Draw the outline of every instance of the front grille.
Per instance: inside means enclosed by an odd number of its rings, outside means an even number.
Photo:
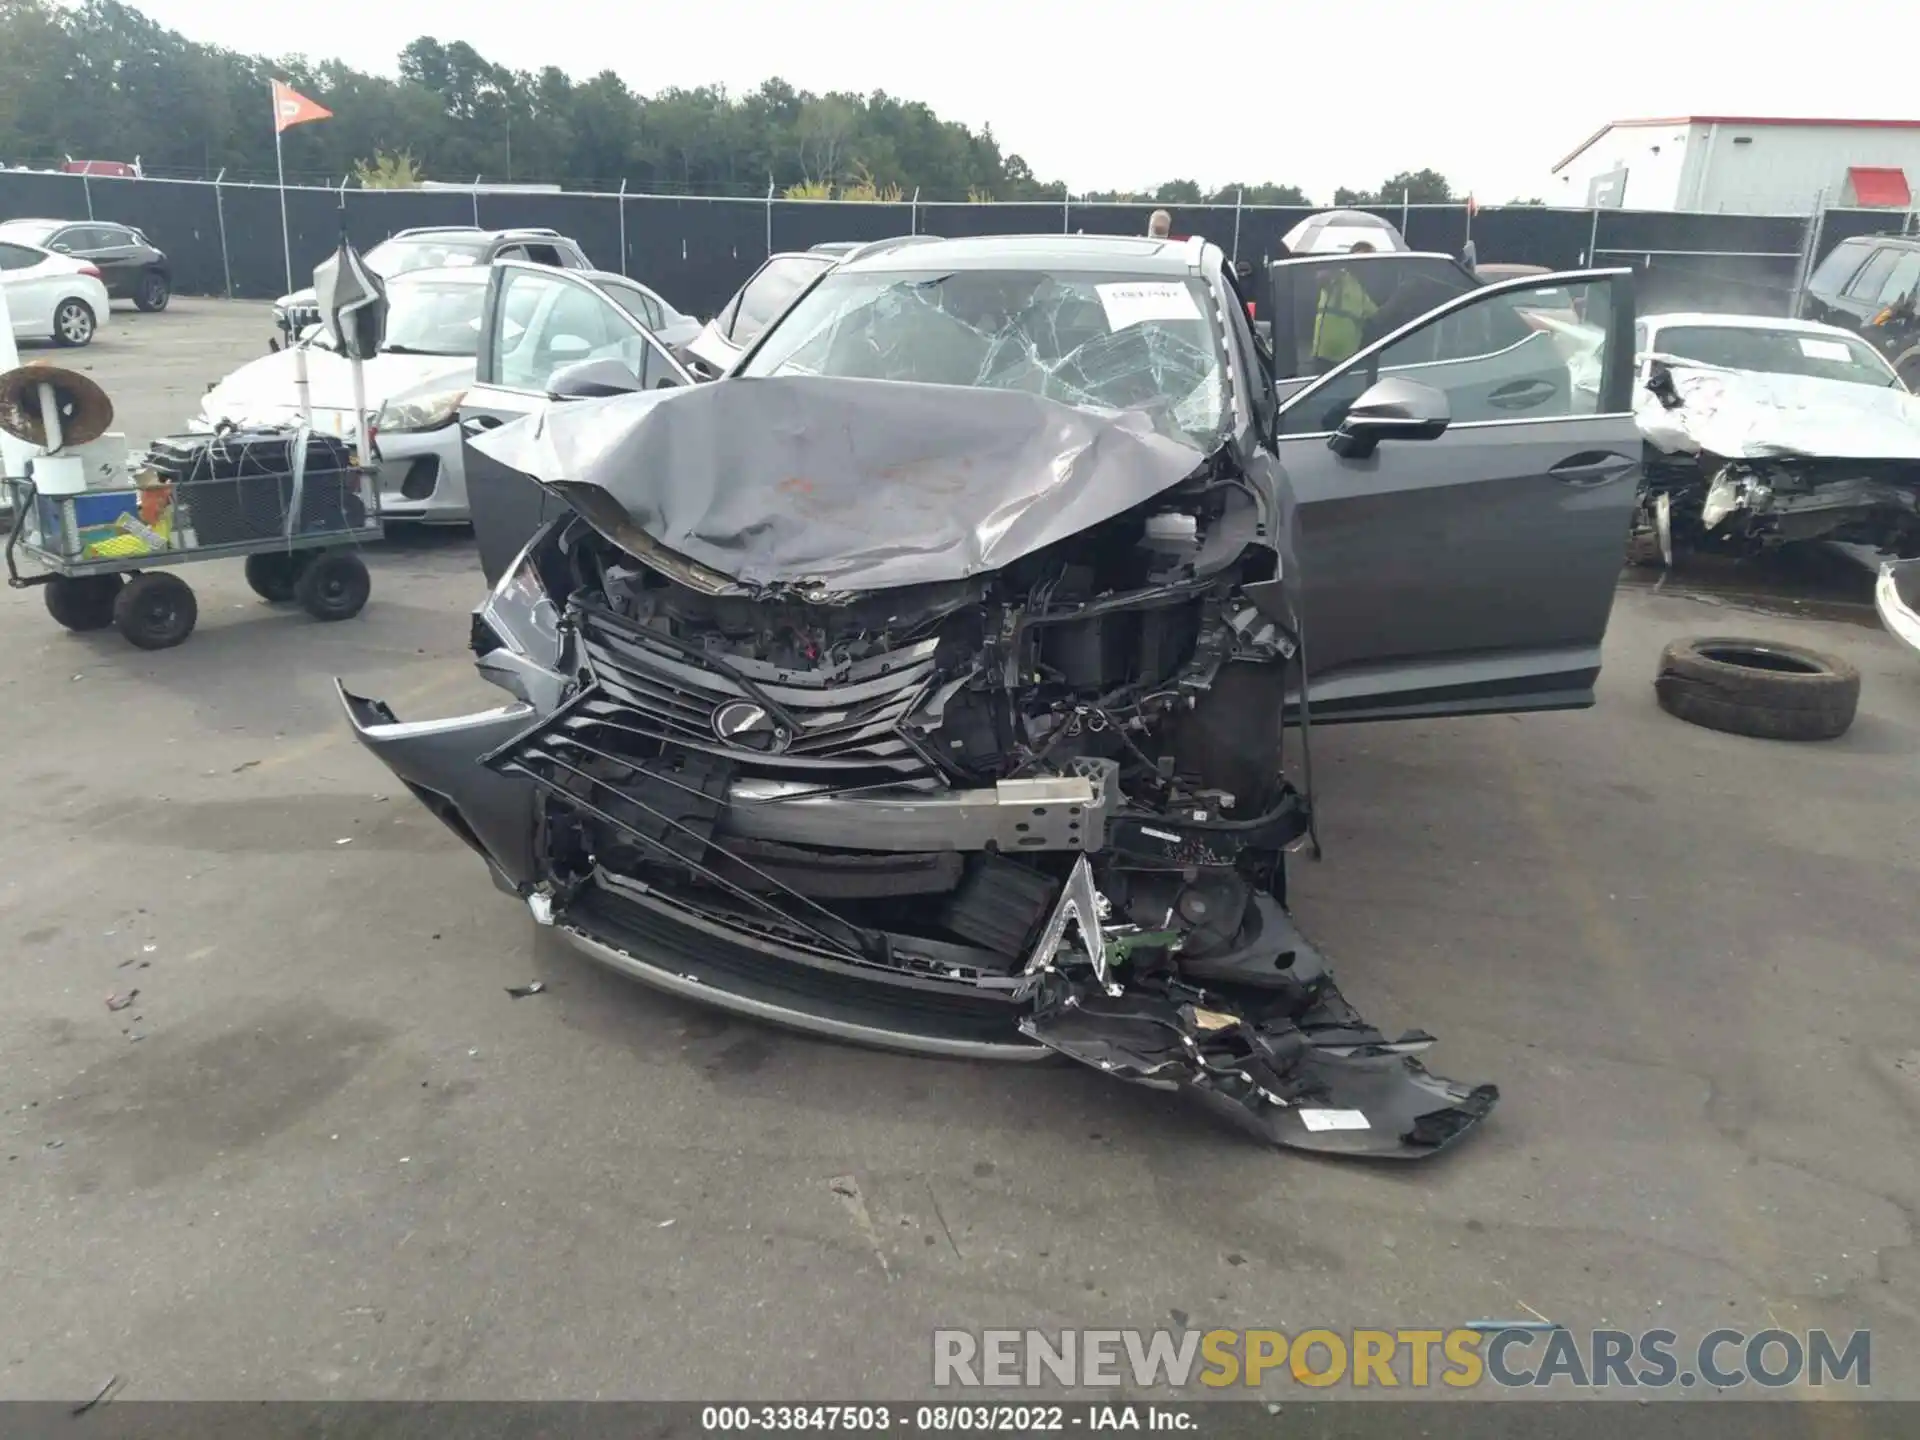
[[[743,774],[817,780],[836,787],[927,779],[939,773],[902,728],[933,685],[935,640],[930,639],[842,668],[785,669],[751,661],[709,658],[681,648],[596,608],[575,612],[591,684],[556,722],[560,731],[610,749],[631,748],[621,737],[685,747],[727,757]],[[716,714],[739,701],[739,712],[770,711],[754,728],[724,740],[716,730]],[[793,722],[790,731],[780,724],[780,715]]]

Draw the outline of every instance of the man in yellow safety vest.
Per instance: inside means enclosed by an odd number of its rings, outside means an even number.
[[[1319,286],[1313,335],[1312,354],[1317,370],[1323,373],[1356,353],[1362,347],[1365,323],[1378,312],[1378,306],[1349,270],[1342,267],[1331,267]],[[1372,253],[1375,248],[1370,242],[1360,241],[1349,247],[1349,253]]]

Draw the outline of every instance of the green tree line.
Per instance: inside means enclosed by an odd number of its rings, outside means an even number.
[[[714,85],[636,95],[611,68],[578,82],[555,66],[529,73],[492,62],[464,42],[420,37],[400,51],[396,78],[365,74],[337,61],[250,55],[188,40],[117,0],[58,5],[49,0],[0,0],[0,164],[45,166],[71,158],[139,160],[149,176],[270,180],[276,168],[268,83],[276,76],[333,111],[335,119],[293,128],[283,137],[288,181],[336,183],[353,174],[372,185],[485,178],[561,184],[570,189],[760,196],[769,188],[798,195],[939,200],[1061,200],[1065,184],[1040,179],[985,126],[978,132],[888,92],[813,94],[773,77],[743,96]],[[1192,180],[1174,180],[1146,190],[1075,196],[1090,201],[1306,205],[1309,197],[1292,185],[1238,182],[1205,190]],[[1405,188],[1414,204],[1453,199],[1444,177],[1422,170],[1394,177],[1370,192],[1340,190],[1335,203],[1398,203]]]

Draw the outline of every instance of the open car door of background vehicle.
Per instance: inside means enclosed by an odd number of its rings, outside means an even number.
[[[495,426],[533,413],[551,403],[693,383],[691,376],[631,313],[586,278],[560,270],[527,263],[501,261],[494,264],[483,309],[474,384],[460,406],[463,460],[469,508],[487,584],[494,585],[542,522],[558,514],[564,505],[535,483],[476,450],[468,441]],[[569,375],[589,381],[577,387],[569,384]],[[632,383],[609,386],[616,376]]]
[[[1276,449],[1294,490],[1312,704],[1316,719],[1370,719],[1589,706],[1635,499],[1642,443],[1631,413],[1633,302],[1629,270],[1586,271],[1526,277],[1455,293],[1425,315],[1400,319],[1409,300],[1449,283],[1423,256],[1326,256],[1314,270],[1283,261],[1274,274],[1275,348],[1282,396]],[[1540,291],[1564,291],[1579,301],[1579,323],[1551,323],[1538,315]]]

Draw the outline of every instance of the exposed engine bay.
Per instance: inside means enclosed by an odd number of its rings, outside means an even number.
[[[1904,391],[1802,376],[1740,372],[1656,358],[1636,403],[1636,412],[1647,446],[1637,533],[1656,538],[1669,564],[1676,544],[1748,555],[1793,542],[1824,540],[1863,544],[1897,557],[1920,556],[1920,400]]]
[[[1287,911],[1286,853],[1313,842],[1307,706],[1288,727],[1289,687],[1302,672],[1302,630],[1289,585],[1285,518],[1268,481],[1248,476],[1224,447],[1210,456],[1149,436],[1145,453],[1113,421],[1034,397],[958,391],[1004,442],[1007,404],[1075,433],[1069,452],[1161,466],[1113,486],[1112,461],[1078,472],[1056,452],[1041,486],[1016,469],[942,497],[920,582],[858,587],[782,571],[781,553],[831,553],[842,575],[899,563],[913,535],[877,536],[869,520],[824,498],[775,546],[756,535],[758,579],[666,545],[659,533],[732,537],[679,495],[639,490],[629,469],[574,463],[557,484],[575,512],[545,527],[474,619],[481,671],[526,703],[474,720],[491,739],[474,768],[531,793],[528,854],[504,859],[494,799],[469,804],[396,746],[382,757],[522,895],[537,918],[632,974],[805,1028],[934,1053],[1030,1058],[1053,1051],[1147,1086],[1191,1089],[1270,1141],[1304,1148],[1405,1159],[1430,1154],[1488,1114],[1498,1091],[1434,1078],[1415,1058],[1433,1039],[1416,1031],[1392,1040],[1356,1015]],[[1042,541],[976,560],[1040,504],[1076,522],[1035,529]],[[400,727],[382,706],[344,696],[366,743]],[[584,404],[546,422],[590,428],[601,420]],[[829,546],[817,527],[856,524],[863,534]],[[419,744],[446,745],[426,721]]]

